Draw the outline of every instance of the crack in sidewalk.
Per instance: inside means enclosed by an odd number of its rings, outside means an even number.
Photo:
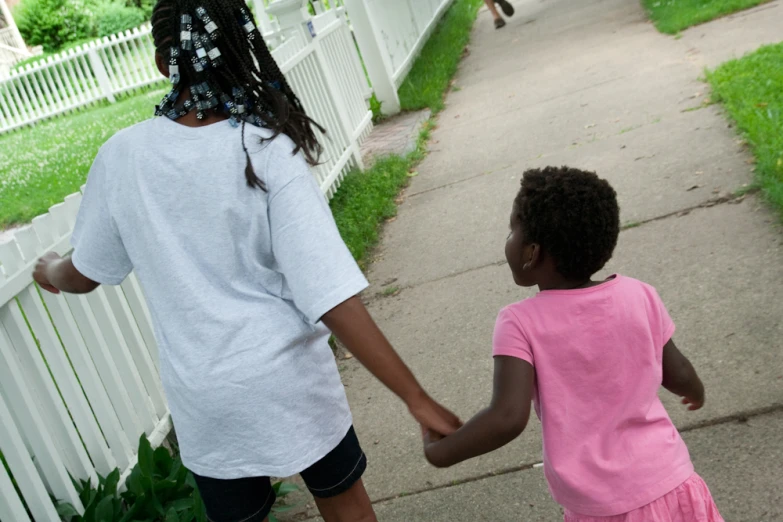
[[[533,462],[504,468],[453,481],[449,483],[434,485],[376,499],[372,501],[373,506],[379,504],[432,492],[439,491],[492,478],[542,467],[542,462]],[[688,425],[677,430],[682,434],[688,433],[732,423],[746,423],[755,418],[776,413],[783,412],[783,403],[779,403],[768,406],[756,408]],[[315,516],[305,520],[313,520],[319,518]]]
[[[373,505],[430,492],[442,490],[499,476],[535,469],[541,467],[541,462],[534,462],[508,467],[459,480],[452,481],[451,483],[422,488],[392,496],[388,496],[373,500]],[[783,412],[783,402],[769,406],[757,408],[704,421],[687,426],[677,430],[682,434],[727,424],[734,422],[745,423],[754,418],[779,412]]]
[[[620,231],[623,232],[640,227],[644,225],[674,217],[682,217],[686,216],[695,210],[704,209],[726,204],[740,204],[747,196],[755,194],[761,190],[754,186],[742,191],[718,195],[699,204],[635,222],[631,222],[621,226]],[[424,281],[397,287],[393,295],[395,298],[402,292],[421,286],[434,283],[453,278],[472,272],[492,267],[503,266],[508,262],[504,259],[495,261]],[[365,296],[363,300],[365,304],[370,304],[390,296],[381,291]],[[381,287],[390,285],[377,285]]]

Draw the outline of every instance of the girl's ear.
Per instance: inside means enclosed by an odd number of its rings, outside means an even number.
[[[169,73],[169,65],[161,53],[157,52],[156,51],[155,56],[156,65],[159,71],[164,77],[169,78],[170,74]]]
[[[526,245],[523,255],[523,263],[524,261],[523,269],[528,270],[537,267],[541,259],[541,250],[540,245],[536,243],[531,243],[533,244]]]

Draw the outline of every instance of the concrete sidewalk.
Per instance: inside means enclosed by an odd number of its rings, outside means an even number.
[[[755,196],[735,198],[734,193],[752,180],[751,156],[716,105],[700,108],[709,96],[709,88],[699,80],[705,66],[711,67],[766,43],[783,40],[783,4],[780,0],[685,32],[680,40],[660,34],[648,23],[638,0],[516,0],[517,14],[503,31],[495,31],[487,11],[481,13],[453,92],[434,132],[430,152],[410,186],[397,219],[386,228],[382,245],[370,274],[373,286],[367,296],[375,318],[432,394],[466,418],[487,404],[491,391],[491,333],[499,308],[532,293],[514,286],[503,255],[509,211],[524,168],[565,164],[594,170],[611,181],[619,193],[623,224],[634,225],[622,233],[617,253],[607,270],[646,280],[658,288],[678,325],[677,342],[692,359],[709,389],[705,410],[689,415],[668,395],[665,400],[678,427],[684,431],[698,469],[708,481],[727,521],[783,521],[783,436],[783,359],[780,352],[783,333],[783,236],[775,218]],[[518,440],[502,450],[447,471],[432,470],[423,460],[419,432],[402,406],[354,361],[344,361],[344,377],[358,430],[371,462],[365,481],[383,521],[557,520],[561,512],[548,496],[540,468],[541,442],[537,422]],[[381,297],[380,290],[392,285],[403,289],[396,297]]]

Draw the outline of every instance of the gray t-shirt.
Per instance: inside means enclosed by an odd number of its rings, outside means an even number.
[[[117,285],[134,269],[147,297],[159,345],[161,375],[186,466],[200,475],[223,479],[257,476],[291,476],[313,465],[337,446],[353,423],[334,357],[328,344],[329,331],[318,321],[326,312],[365,289],[367,282],[339,235],[327,203],[301,155],[292,156],[293,144],[285,135],[262,145],[259,136],[270,136],[267,130],[246,126],[246,140],[256,174],[265,182],[268,192],[248,188],[244,172],[246,160],[241,141],[241,130],[225,122],[192,129],[163,118],[154,118],[118,133],[102,147],[92,167],[73,236],[73,263],[81,273],[102,284]]]

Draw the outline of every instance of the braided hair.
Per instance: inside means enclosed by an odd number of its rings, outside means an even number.
[[[324,129],[309,117],[274,60],[261,35],[252,16],[243,0],[158,0],[152,14],[152,33],[156,50],[168,63],[172,89],[156,108],[156,115],[177,119],[195,110],[199,119],[204,119],[208,110],[227,115],[234,126],[242,126],[242,144],[246,157],[245,173],[249,187],[266,190],[264,182],[254,174],[244,136],[246,124],[270,129],[273,133],[270,138],[262,138],[262,142],[272,140],[281,134],[287,135],[295,144],[294,155],[302,151],[309,164],[316,165],[323,150],[316,136],[316,130],[325,133]],[[189,89],[191,97],[180,101],[182,93]]]

